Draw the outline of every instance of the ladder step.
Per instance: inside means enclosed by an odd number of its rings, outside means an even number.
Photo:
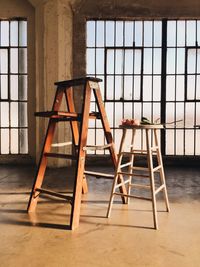
[[[109,179],[113,179],[114,177],[114,175],[112,174],[103,173],[99,172],[88,171],[84,171],[84,174],[93,176],[98,177],[103,177]]]
[[[37,192],[46,194],[54,196],[60,198],[67,200],[71,205],[73,198],[74,197],[63,195],[63,194],[48,190],[40,188],[36,188],[35,191]]]
[[[35,112],[34,115],[40,117],[46,117],[55,119],[60,120],[70,120],[68,119],[79,120],[77,121],[81,120],[81,114],[79,113],[74,112],[56,111],[45,111],[41,112]],[[89,118],[92,119],[100,119],[101,117],[99,112],[92,112],[89,114]]]
[[[61,81],[53,83],[62,89],[63,87],[63,89],[75,86],[84,85],[87,81],[96,82],[94,83],[102,82],[102,79],[101,79],[94,77],[82,77],[84,78],[79,78],[71,80]]]
[[[48,157],[62,158],[65,159],[77,160],[77,156],[73,155],[64,154],[56,153],[44,153],[45,156]]]
[[[112,146],[112,144],[109,144],[105,145],[95,145],[97,146],[93,145],[87,145],[87,146],[82,149],[86,151],[89,150],[100,150],[107,149]]]
[[[42,112],[37,112],[33,113],[36,115],[34,116],[45,117],[58,118],[65,117],[74,118],[78,118],[79,114],[78,116],[78,113],[73,112],[57,111],[44,111]]]
[[[115,192],[113,194],[121,196],[134,198],[146,200],[151,201],[153,200],[150,198],[140,196],[131,194],[132,195],[126,194]]]

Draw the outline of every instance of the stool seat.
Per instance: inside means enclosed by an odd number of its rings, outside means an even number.
[[[130,198],[137,198],[152,201],[152,206],[153,214],[154,228],[158,229],[157,209],[156,200],[156,195],[162,191],[163,193],[166,206],[166,209],[169,213],[169,204],[166,186],[164,170],[163,165],[161,152],[157,134],[158,131],[164,128],[162,124],[143,124],[139,125],[120,125],[119,128],[123,130],[123,133],[120,145],[119,154],[116,170],[115,172],[113,184],[107,213],[107,217],[109,217],[111,212],[114,196],[126,196],[128,204]],[[146,137],[146,148],[136,149],[134,143],[135,139],[135,135],[137,130],[144,130]],[[133,188],[148,190],[151,192],[151,197],[144,197],[140,195],[135,195],[130,192]],[[147,167],[135,166],[134,161],[136,156],[141,156],[146,157],[147,161]],[[131,130],[132,132],[131,144],[129,147],[129,151],[125,151],[125,141],[127,136],[127,132]],[[149,179],[149,184],[134,182],[132,181],[137,178],[144,179]],[[118,191],[119,186],[127,186],[127,194],[122,194],[124,193]],[[155,173],[159,174],[160,185],[156,187],[155,180]],[[157,165],[154,167],[153,160],[153,154],[157,159]],[[124,162],[123,158],[124,156],[128,157],[128,162]],[[116,184],[120,177],[121,183]],[[153,132],[153,136],[151,135]]]
[[[139,125],[120,125],[119,128],[124,129],[162,129],[165,127],[161,124],[141,124]]]

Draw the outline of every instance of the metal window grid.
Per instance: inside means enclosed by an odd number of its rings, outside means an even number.
[[[28,75],[27,70],[27,19],[15,19],[10,19],[0,20],[0,116],[0,154],[28,154],[28,132],[27,109],[27,79]]]
[[[200,133],[198,127],[193,127],[200,124],[200,107],[197,82],[199,78],[200,58],[196,53],[196,59],[193,66],[194,70],[192,74],[195,81],[194,92],[194,99],[188,99],[188,91],[191,73],[188,73],[188,65],[191,61],[188,54],[193,49],[199,52],[197,44],[200,42],[200,20],[195,19],[191,20],[134,20],[130,21],[120,20],[95,20],[87,20],[87,74],[96,76],[103,79],[105,83],[101,87],[104,100],[116,145],[118,148],[121,133],[118,127],[122,118],[141,118],[143,115],[153,121],[160,117],[160,122],[166,124],[166,129],[162,133],[160,137],[162,151],[163,155],[178,155],[182,156],[187,155],[200,155],[200,145],[198,141],[200,137]],[[127,63],[122,62],[122,81],[120,89],[123,94],[119,98],[117,80],[115,78],[113,82],[113,99],[108,99],[108,93],[109,89],[107,80],[109,76],[107,72],[108,56],[108,51],[113,51],[113,65],[114,71],[119,61],[116,55],[117,51],[126,51],[131,49],[138,47],[142,50],[141,92],[139,100],[132,97],[124,99],[128,88],[124,88],[124,80],[127,75],[124,70],[123,65]],[[90,123],[90,139],[97,144],[103,141],[101,135],[100,125],[98,123]],[[142,134],[136,138],[138,147],[144,146],[145,142]],[[137,77],[137,73],[131,72],[133,81]],[[171,125],[166,123],[182,120],[182,121]],[[117,76],[115,70],[113,76]]]

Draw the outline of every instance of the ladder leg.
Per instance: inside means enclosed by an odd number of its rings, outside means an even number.
[[[117,166],[117,154],[115,148],[115,147],[112,136],[111,131],[106,113],[101,95],[100,89],[99,87],[94,89],[93,88],[95,97],[99,112],[100,112],[101,119],[105,135],[107,143],[112,145],[109,149],[115,169]],[[124,194],[127,194],[127,191],[125,185],[122,185],[120,188],[120,192]],[[122,183],[123,179],[122,175],[118,175],[118,183]],[[126,199],[123,195],[122,197],[122,200],[124,204],[126,203]]]
[[[70,87],[65,90],[65,94],[67,105],[69,112],[75,112],[74,98],[73,95],[73,89],[74,88]],[[71,121],[70,123],[71,127],[73,142],[76,151],[76,147],[78,146],[79,138],[79,133],[78,122],[76,121]],[[84,174],[83,178],[82,193],[84,194],[88,192],[88,189],[86,177]]]
[[[45,155],[45,153],[49,152],[50,151],[55,129],[56,124],[54,120],[50,119],[49,122],[44,144],[41,154],[40,160],[38,165],[38,169],[30,197],[27,209],[28,212],[32,212],[35,211],[35,210],[39,196],[39,192],[35,191],[38,190],[36,189],[41,187],[43,181],[46,168],[47,164],[47,159]],[[63,92],[57,89],[52,109],[53,111],[57,111],[59,108],[62,100],[63,94]]]
[[[82,117],[83,115],[82,120],[80,128],[79,147],[78,152],[78,158],[76,171],[76,175],[74,185],[73,195],[72,208],[71,216],[70,221],[70,228],[73,229],[77,228],[79,224],[80,211],[81,199],[82,192],[83,178],[85,163],[85,155],[86,153],[84,149],[82,149],[86,146],[87,140],[88,125],[89,117],[90,105],[91,93],[91,89],[87,81],[84,91],[83,108]]]
[[[157,229],[158,229],[157,209],[156,199],[155,188],[155,184],[153,168],[153,163],[151,147],[150,142],[149,129],[145,129],[146,133],[146,138],[147,152],[148,164],[150,180],[151,191],[152,199],[153,218],[154,222],[154,228]]]
[[[115,174],[112,187],[110,198],[109,204],[107,212],[107,217],[110,217],[111,210],[114,198],[114,194],[116,189],[116,186],[118,182],[118,178],[119,174],[118,173],[121,169],[121,164],[123,156],[123,152],[122,154],[124,147],[125,139],[127,130],[125,129],[123,129],[123,134],[120,145],[119,154],[118,158],[117,165],[115,172]]]
[[[169,213],[170,210],[168,196],[167,192],[165,176],[163,164],[162,157],[159,144],[157,135],[157,131],[155,128],[154,131],[155,143],[158,148],[157,151],[157,155],[158,163],[161,167],[160,171],[160,175],[161,181],[164,186],[163,191],[165,201],[166,209]]]

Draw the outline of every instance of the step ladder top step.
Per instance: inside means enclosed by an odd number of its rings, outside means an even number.
[[[162,129],[165,127],[161,124],[142,124],[140,125],[119,125],[119,128],[124,129]]]
[[[101,79],[94,77],[80,77],[82,78],[71,79],[73,80],[60,81],[53,83],[56,85],[60,87],[65,87],[63,88],[74,86],[82,85],[86,83],[87,81],[98,82],[102,82],[102,79]]]

